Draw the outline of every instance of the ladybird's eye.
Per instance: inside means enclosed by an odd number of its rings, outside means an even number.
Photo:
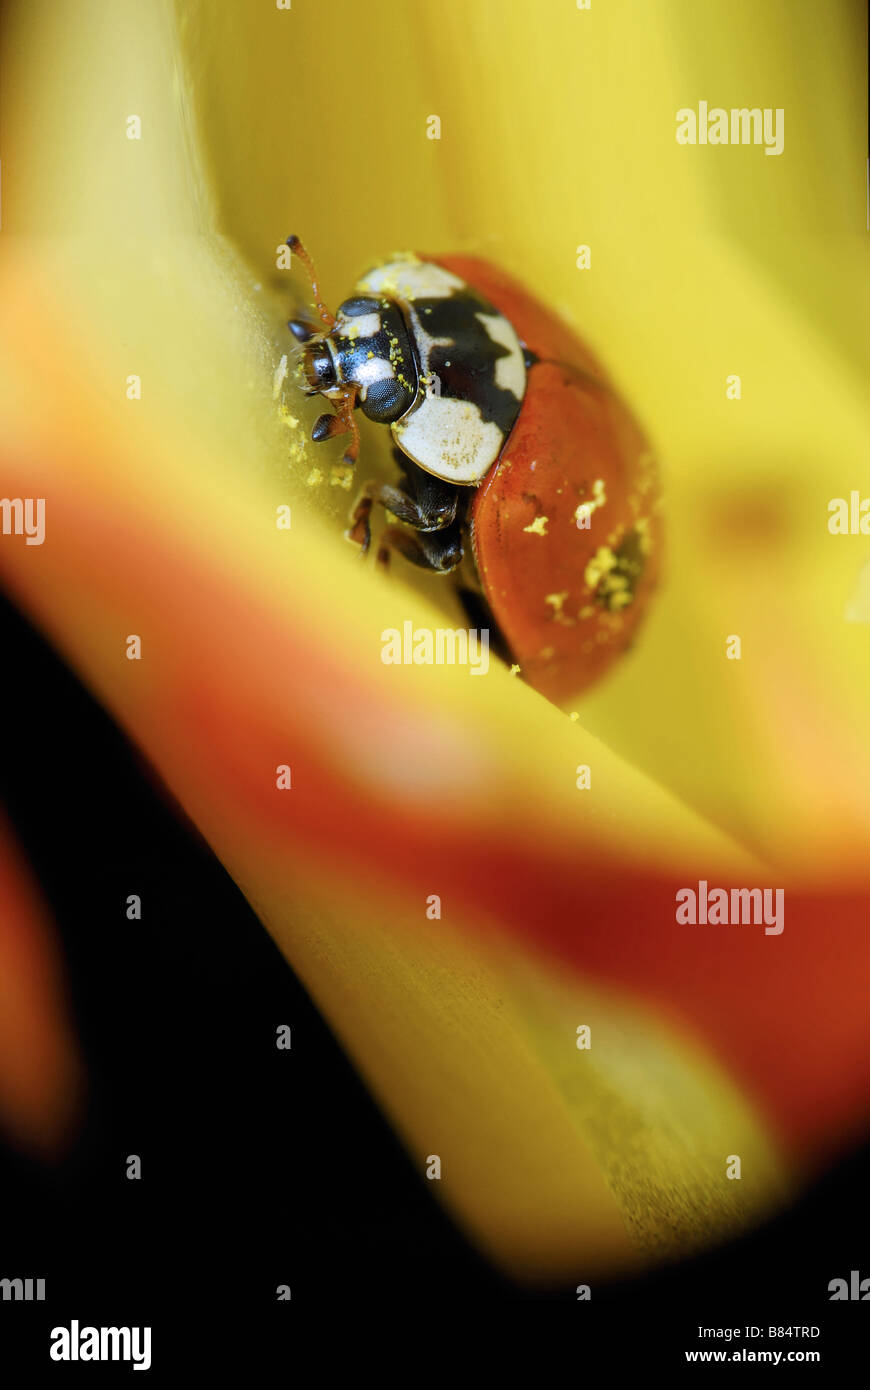
[[[375,381],[368,386],[365,398],[361,403],[362,409],[367,418],[377,422],[388,422],[398,419],[407,407],[407,394],[403,387],[394,379],[383,379]]]

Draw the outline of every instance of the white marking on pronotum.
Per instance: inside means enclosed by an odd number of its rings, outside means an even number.
[[[376,356],[355,367],[354,378],[362,388],[362,399],[365,400],[367,388],[376,381],[395,378],[395,373],[392,364],[387,360],[381,357]]]
[[[526,374],[523,356],[516,333],[509,321],[499,314],[491,315],[478,312],[476,316],[485,327],[491,339],[508,351],[509,355],[498,359],[495,365],[495,383],[499,388],[509,390],[520,400],[523,396],[525,388]]]
[[[417,409],[393,425],[393,433],[402,450],[423,468],[437,476],[451,482],[473,484],[481,481],[500,452],[505,437],[494,422],[484,422],[477,407],[466,401],[434,395],[424,399]]]
[[[366,338],[374,337],[381,331],[382,323],[380,315],[376,313],[370,313],[357,316],[341,316],[337,324],[338,333],[351,339]]]
[[[466,289],[464,282],[452,273],[430,262],[408,260],[404,261],[394,261],[372,270],[358,282],[357,290],[361,292],[392,295],[407,301],[428,298],[446,298],[458,290]]]

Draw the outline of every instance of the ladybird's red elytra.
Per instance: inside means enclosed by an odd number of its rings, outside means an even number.
[[[320,304],[310,258],[292,237],[310,274],[320,322],[295,319],[289,327],[302,344],[296,366],[305,392],[329,399],[337,413],[319,417],[312,436],[320,441],[351,430],[345,462],[354,462],[359,447],[353,409],[391,427],[400,475],[396,485],[365,483],[355,506],[347,536],[368,550],[371,507],[379,502],[398,519],[379,538],[379,559],[397,551],[413,563],[454,577],[470,612],[486,614],[506,653],[528,683],[555,701],[576,695],[604,673],[633,637],[658,575],[661,541],[657,477],[649,443],[597,360],[566,324],[499,268],[474,257],[409,255],[394,258],[364,275],[334,316]]]

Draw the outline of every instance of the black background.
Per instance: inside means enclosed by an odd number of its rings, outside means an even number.
[[[683,1351],[726,1347],[723,1341],[698,1341],[697,1326],[815,1324],[820,1338],[727,1343],[784,1350],[821,1349],[824,1379],[836,1365],[865,1368],[870,1303],[829,1303],[828,1281],[857,1269],[870,1278],[869,1150],[848,1156],[782,1218],[728,1248],[626,1284],[592,1286],[592,1301],[577,1302],[573,1286],[530,1292],[503,1279],[471,1249],[434,1200],[297,979],[217,860],[118,729],[23,618],[0,600],[4,733],[0,791],[60,931],[75,1019],[89,1075],[89,1109],[75,1148],[52,1168],[0,1146],[0,1277],[45,1277],[45,1304],[0,1302],[0,1375],[17,1359],[41,1375],[129,1375],[131,1366],[58,1366],[47,1358],[51,1326],[71,1322],[153,1327],[153,1378],[182,1365],[218,1366],[235,1350],[266,1366],[292,1368],[297,1331],[325,1315],[379,1314],[385,1350],[395,1341],[395,1311],[430,1319],[440,1341],[451,1326],[450,1312],[516,1301],[564,1301],[578,1348],[603,1350],[612,1374],[628,1363],[668,1369],[684,1363]],[[126,1180],[126,1155],[142,1156],[143,1180]],[[274,1047],[278,1024],[292,1026],[292,1052]],[[126,920],[129,893],[142,896],[142,921]],[[279,1284],[291,1286],[291,1302],[275,1301]]]

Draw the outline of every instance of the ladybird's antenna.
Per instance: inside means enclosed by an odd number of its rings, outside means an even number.
[[[298,256],[305,268],[311,285],[312,296],[322,322],[329,328],[334,327],[336,322],[335,316],[327,309],[320,299],[316,273],[312,258],[296,235],[291,235],[286,242],[292,253]]]
[[[351,432],[352,438],[343,456],[343,462],[350,466],[354,465],[358,456],[360,445],[360,438],[357,423],[354,415],[355,399],[356,392],[352,391],[343,397],[337,414],[344,424],[347,431]]]

